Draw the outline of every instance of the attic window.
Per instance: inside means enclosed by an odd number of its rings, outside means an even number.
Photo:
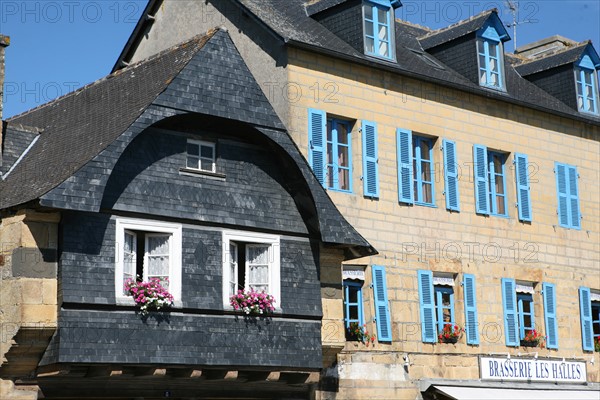
[[[494,27],[490,26],[482,30],[478,33],[477,41],[478,67],[479,85],[482,86],[495,89],[504,90],[505,86],[504,79],[503,45],[499,35]]]
[[[216,172],[215,151],[215,143],[195,140],[187,140],[187,158],[186,167],[189,169],[208,172]]]
[[[372,0],[363,2],[363,25],[365,54],[388,59],[395,60],[394,51],[394,34],[391,23],[393,22],[393,11],[391,2],[388,0]]]
[[[588,55],[585,55],[575,68],[575,74],[577,97],[577,102],[578,110],[585,113],[598,114],[598,83],[597,74],[593,63]]]

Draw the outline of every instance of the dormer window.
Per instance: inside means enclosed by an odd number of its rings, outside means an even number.
[[[586,54],[575,68],[575,74],[577,98],[577,106],[579,111],[582,112],[594,114],[598,114],[598,83],[596,71],[592,62],[589,56]]]
[[[497,18],[492,18],[477,32],[478,76],[480,86],[500,90],[505,90],[504,60],[503,47],[503,40],[508,39],[508,35]]]
[[[503,90],[504,89],[503,58],[503,47],[501,41],[488,38],[482,36],[477,39],[478,62],[479,72],[479,84],[482,86]]]
[[[363,23],[365,54],[388,59],[395,60],[394,43],[394,32],[392,28],[393,16],[393,9],[390,0],[370,0],[363,3]]]

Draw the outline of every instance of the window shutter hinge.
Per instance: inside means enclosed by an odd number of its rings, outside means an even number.
[[[370,288],[374,288],[374,286],[372,282],[369,286]]]

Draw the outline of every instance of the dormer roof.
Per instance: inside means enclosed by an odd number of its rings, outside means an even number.
[[[465,20],[458,22],[447,27],[430,32],[418,39],[425,50],[432,48],[451,41],[469,34],[475,32],[482,30],[484,33],[488,28],[493,28],[498,36],[499,40],[504,41],[511,40],[499,17],[497,9],[491,9]]]
[[[522,76],[526,76],[541,72],[568,64],[577,63],[587,56],[596,69],[600,66],[600,58],[591,43],[591,41],[586,41],[577,44],[571,47],[567,47],[551,53],[544,53],[543,57],[534,58],[530,60],[526,60],[515,67],[518,73]]]

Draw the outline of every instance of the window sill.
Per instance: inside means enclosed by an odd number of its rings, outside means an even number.
[[[129,297],[117,297],[116,300],[116,305],[119,306],[128,306],[135,307],[136,303],[134,302],[133,298]],[[180,309],[183,308],[183,304],[181,300],[174,300],[173,304],[174,305],[170,307],[171,309],[176,308]]]
[[[377,60],[389,62],[395,64],[397,64],[397,61],[395,57],[392,58],[380,55],[373,53],[369,53],[365,51],[365,56],[376,59]]]
[[[500,87],[488,85],[483,85],[481,84],[479,85],[481,88],[493,90],[496,92],[499,92],[504,94],[508,94],[506,88],[504,87]]]
[[[182,175],[195,176],[203,176],[212,179],[220,180],[224,181],[226,177],[226,175],[221,173],[206,171],[187,168],[180,168],[178,172]]]
[[[433,208],[439,208],[434,204],[429,203],[415,202],[414,205],[417,206],[421,206]]]
[[[329,187],[325,189],[329,191],[339,192],[342,193],[353,194],[353,191],[351,190],[342,190],[344,189],[329,188]]]

